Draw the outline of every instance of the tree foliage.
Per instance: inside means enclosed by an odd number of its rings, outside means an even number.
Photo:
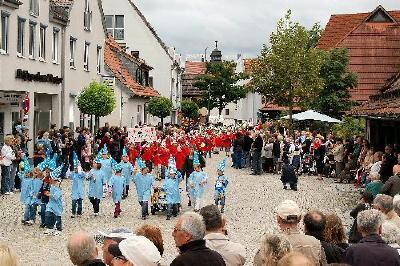
[[[200,76],[193,85],[203,91],[203,97],[199,104],[203,107],[210,107],[209,109],[217,108],[220,115],[228,103],[237,103],[237,101],[245,97],[248,91],[244,86],[238,84],[239,81],[247,79],[248,75],[244,73],[235,73],[236,63],[228,61],[223,62],[215,62],[207,63],[206,68],[206,74]]]
[[[321,69],[321,76],[324,80],[324,87],[320,93],[320,97],[314,99],[312,106],[314,109],[332,117],[340,118],[343,113],[349,110],[354,103],[351,99],[349,89],[357,86],[358,82],[358,78],[356,73],[350,72],[348,67],[349,63],[349,59],[348,50],[345,48],[335,48],[326,53],[325,61]]]
[[[341,124],[335,124],[333,127],[333,131],[336,136],[339,136],[343,138],[350,138],[356,135],[359,136],[365,136],[365,132],[366,122],[364,118],[358,119],[351,117],[344,117]]]
[[[96,81],[92,81],[89,86],[84,88],[78,97],[77,104],[79,109],[82,113],[90,115],[94,115],[98,117],[106,116],[110,114],[115,109],[116,105],[116,100],[113,88],[106,83],[100,83]]]
[[[169,116],[173,109],[173,105],[171,100],[167,98],[163,97],[154,97],[149,101],[148,106],[148,110],[151,115],[158,117],[163,121],[165,117]]]
[[[276,32],[272,33],[270,39],[270,46],[265,44],[257,60],[252,65],[252,84],[256,91],[263,95],[268,99],[271,99],[274,103],[288,108],[289,114],[289,130],[292,126],[292,114],[294,106],[299,106],[305,108],[309,107],[314,97],[318,96],[320,91],[323,86],[323,80],[319,75],[324,58],[323,52],[311,45],[310,37],[316,35],[299,24],[291,20],[291,11],[289,10],[284,17],[278,23]]]
[[[194,102],[187,100],[181,102],[181,110],[183,117],[194,120],[195,118],[196,120],[199,116],[199,109],[198,105]]]

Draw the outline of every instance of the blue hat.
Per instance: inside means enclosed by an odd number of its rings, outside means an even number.
[[[61,180],[60,177],[62,170],[64,166],[64,164],[61,165],[51,172],[50,175],[51,179],[59,181]]]
[[[200,165],[199,156],[197,152],[194,152],[193,165]]]
[[[58,155],[56,154],[54,154],[53,157],[54,158],[52,158],[48,161],[46,165],[47,167],[48,168],[53,171],[57,168],[57,159]]]
[[[44,161],[38,164],[37,167],[38,169],[39,167],[40,171],[44,171],[46,169],[47,165],[47,163],[45,159]]]
[[[29,161],[27,156],[24,156],[24,173],[27,173],[32,172],[32,169]]]
[[[76,153],[77,152],[73,152],[73,165],[74,169],[78,168],[79,166],[80,162]]]
[[[119,163],[113,158],[111,158],[111,164],[112,168],[115,168],[113,167]]]
[[[123,169],[122,165],[117,163],[117,165],[116,163],[113,167],[113,170],[119,172],[123,170]]]
[[[124,147],[122,152],[122,156],[128,156],[128,154],[126,148],[127,147]]]
[[[101,150],[101,154],[108,154],[107,144],[104,144],[104,146]]]
[[[147,166],[146,165],[141,158],[137,158],[136,160],[140,169],[146,168]]]
[[[102,154],[99,152],[94,160],[95,163],[101,163],[101,161],[103,158],[102,159]]]
[[[224,170],[226,166],[226,159],[224,159],[219,165],[217,169],[218,170],[224,172]]]
[[[171,155],[169,162],[169,173],[176,174],[177,172],[176,162],[174,157]]]

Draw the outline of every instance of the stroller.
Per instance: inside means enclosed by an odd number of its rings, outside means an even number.
[[[304,154],[302,166],[302,172],[305,173],[303,174],[308,173],[309,177],[311,175],[315,175],[317,174],[316,169],[316,165],[314,160],[313,155],[309,154]]]
[[[158,212],[163,212],[167,210],[167,203],[166,194],[165,190],[161,187],[155,187],[154,190],[153,194],[151,196],[151,211],[152,215],[154,215]]]

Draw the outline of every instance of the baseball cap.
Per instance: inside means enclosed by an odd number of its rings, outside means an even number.
[[[137,236],[135,235],[121,241],[119,244],[114,244],[109,246],[108,251],[115,257],[119,257],[123,256],[127,260],[135,265],[148,266],[156,266],[161,258],[161,256],[158,250],[154,244],[150,240],[143,236]]]
[[[134,236],[134,233],[130,230],[126,228],[118,228],[113,230],[109,233],[107,233],[100,231],[98,231],[98,234],[95,238],[97,243],[101,243],[105,240],[103,239],[125,239],[129,237]]]
[[[277,212],[278,216],[285,220],[288,220],[288,218],[296,218],[298,219],[301,214],[301,211],[297,203],[291,200],[284,200],[277,208]]]

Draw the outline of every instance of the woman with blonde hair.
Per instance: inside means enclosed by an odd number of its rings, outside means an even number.
[[[143,236],[150,240],[157,248],[160,253],[161,257],[163,254],[164,250],[162,233],[160,228],[159,227],[147,224],[144,224],[135,230],[136,235],[141,236]]]
[[[3,266],[17,266],[18,264],[17,260],[16,255],[13,249],[5,245],[0,245],[0,265]]]
[[[264,238],[261,244],[261,246],[254,258],[254,266],[276,266],[279,260],[292,250],[291,244],[285,235],[281,234],[271,235],[267,234]]]
[[[330,243],[335,244],[344,250],[346,250],[349,246],[346,239],[346,235],[344,227],[341,219],[335,214],[330,214],[326,216],[326,224],[324,234],[324,238],[326,242]]]

